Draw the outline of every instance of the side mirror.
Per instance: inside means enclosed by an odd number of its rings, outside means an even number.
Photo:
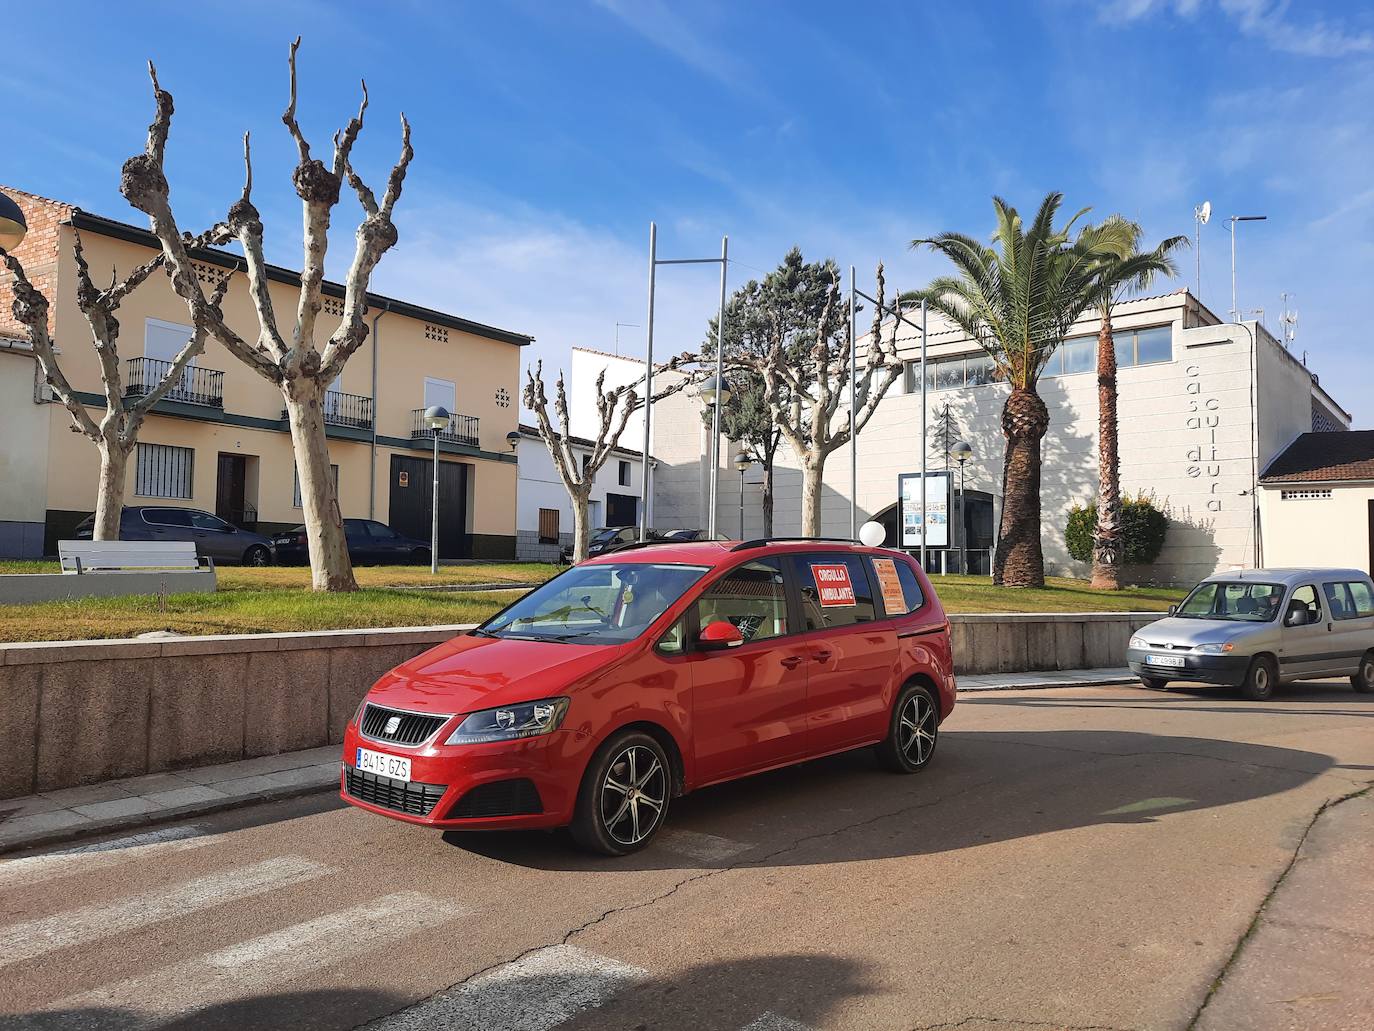
[[[1168,608],[1168,616],[1175,616],[1178,610],[1178,605],[1170,605]]]
[[[1284,622],[1284,626],[1293,627],[1307,625],[1309,616],[1309,612],[1305,604],[1299,601],[1291,603],[1286,615]]]
[[[737,627],[725,620],[720,620],[708,624],[702,628],[696,640],[700,648],[707,651],[723,650],[739,646],[744,643],[744,639],[740,631]]]

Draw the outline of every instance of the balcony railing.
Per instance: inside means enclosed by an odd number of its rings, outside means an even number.
[[[474,416],[450,414],[448,428],[437,431],[439,440],[452,443],[474,446],[479,446],[479,418]],[[425,423],[424,418],[425,409],[414,409],[412,413],[411,440],[433,439],[434,433]]]
[[[332,425],[366,429],[371,428],[373,421],[373,398],[336,391],[327,391],[324,398],[324,419],[327,425]]]
[[[194,366],[187,366],[163,396],[163,400],[223,409],[223,372]],[[143,396],[151,393],[172,368],[172,362],[144,357],[127,359],[126,365],[125,396]]]

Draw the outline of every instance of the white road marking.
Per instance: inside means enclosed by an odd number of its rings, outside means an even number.
[[[66,1011],[104,1007],[119,1008],[133,1012],[135,1027],[152,1027],[229,999],[273,992],[314,970],[345,960],[375,940],[379,926],[384,928],[389,945],[407,936],[471,913],[466,907],[411,891],[387,895],[188,960],[145,976],[105,986],[55,1003],[49,1008]]]
[[[740,1031],[815,1031],[811,1027],[800,1022],[768,1011],[746,1026]]]
[[[102,869],[151,855],[197,848],[210,843],[214,839],[198,824],[157,829],[117,839],[67,848],[38,855],[23,857],[0,863],[0,889],[16,883],[32,884],[39,881]]]
[[[236,901],[330,873],[332,868],[298,857],[286,855],[248,866],[205,876],[171,888],[145,892],[116,902],[96,904],[0,928],[0,967],[82,943],[107,938],[229,902]]]
[[[400,1011],[373,1026],[385,1031],[548,1031],[582,1011],[601,1006],[625,988],[646,979],[647,971],[568,944],[544,948],[479,976],[450,991]]]
[[[714,835],[679,829],[665,829],[659,833],[655,843],[668,850],[704,862],[721,862],[732,858],[752,848],[750,844]]]

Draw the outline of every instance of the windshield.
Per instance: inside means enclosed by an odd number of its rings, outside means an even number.
[[[636,638],[706,572],[708,568],[670,564],[624,563],[578,566],[539,587],[484,624],[474,633],[495,637],[595,644],[620,644]]]
[[[1199,584],[1187,597],[1175,614],[1180,617],[1231,621],[1264,622],[1272,621],[1278,613],[1284,590],[1282,585],[1247,581],[1212,581]]]

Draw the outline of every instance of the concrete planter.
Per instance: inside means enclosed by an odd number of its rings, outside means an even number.
[[[0,696],[5,712],[6,748],[0,752],[0,799],[119,778],[274,754],[340,742],[345,725],[368,688],[388,669],[460,633],[462,625],[305,633],[212,636],[171,639],[0,644]],[[957,671],[968,674],[1123,666],[1130,632],[1159,616],[1155,614],[966,615],[951,617]]]
[[[84,575],[53,573],[0,574],[0,604],[26,604],[94,597],[118,597],[136,595],[214,593],[218,587],[214,568],[195,569],[88,573]]]

